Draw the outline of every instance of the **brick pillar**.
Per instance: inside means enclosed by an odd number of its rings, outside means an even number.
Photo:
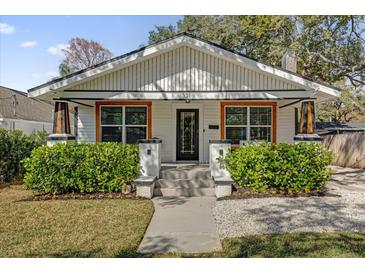
[[[69,113],[68,103],[64,102],[60,102],[58,100],[55,104],[54,118],[53,123],[53,134],[71,134],[70,124]]]

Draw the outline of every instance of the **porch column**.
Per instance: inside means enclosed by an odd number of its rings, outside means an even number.
[[[56,101],[55,106],[53,124],[53,134],[71,134],[70,125],[69,112],[68,103],[66,102],[62,102]]]
[[[322,137],[315,133],[316,124],[315,117],[315,109],[314,100],[310,100],[306,101],[301,102],[300,120],[299,125],[299,130],[298,135],[294,136],[294,140],[296,143],[299,142],[312,142],[321,143],[323,139]]]
[[[301,103],[301,112],[300,116],[299,133],[304,134],[313,134],[315,129],[315,110],[314,101],[305,101]]]
[[[72,142],[75,140],[75,136],[71,135],[71,131],[69,113],[68,103],[64,102],[56,101],[55,104],[53,124],[53,133],[45,138],[48,146],[51,146],[55,144],[62,143]]]

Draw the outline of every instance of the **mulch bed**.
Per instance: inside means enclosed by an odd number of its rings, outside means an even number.
[[[91,194],[87,193],[74,193],[60,194],[58,195],[48,194],[31,196],[21,200],[22,201],[35,201],[56,200],[111,200],[118,199],[141,200],[146,200],[146,198],[140,197],[136,195],[136,192],[132,192],[128,194],[119,193],[115,193],[113,192],[111,193],[95,193]]]
[[[329,192],[327,188],[323,188],[318,190],[306,191],[290,191],[287,189],[278,190],[280,189],[272,189],[261,191],[254,190],[246,187],[239,187],[233,186],[232,196],[229,196],[220,198],[217,200],[233,200],[238,199],[261,198],[281,197],[285,198],[308,197],[340,197],[340,195],[334,194]]]

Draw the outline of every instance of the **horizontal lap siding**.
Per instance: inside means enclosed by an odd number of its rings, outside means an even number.
[[[129,90],[152,91],[189,91],[194,90],[209,91],[232,90],[284,89],[295,89],[300,87],[288,81],[250,69],[242,65],[238,65],[223,59],[186,46],[182,46],[177,48],[134,64],[120,70],[115,71],[75,86],[70,89],[77,90]]]
[[[171,102],[161,101],[154,101],[152,104],[152,136],[162,139],[161,152],[161,160],[164,162],[173,161],[173,149],[175,149],[173,146],[173,138],[174,134],[173,130],[172,111]]]
[[[78,142],[82,143],[86,143],[95,142],[96,138],[96,133],[95,112],[95,107],[86,107],[79,105],[78,108]]]
[[[295,107],[294,105],[282,108],[278,107],[277,110],[278,122],[277,139],[279,143],[285,142],[292,143],[293,143],[293,139],[295,134],[295,115],[294,111]],[[283,102],[279,105],[283,105],[286,103],[284,102]]]
[[[209,125],[216,125],[220,126],[220,102],[218,101],[208,101],[203,103],[203,109],[204,117],[203,115],[204,130],[205,132],[203,133],[204,139],[204,147],[203,151],[204,155],[204,161],[209,161],[209,140],[216,140],[220,139],[220,130],[218,129],[208,129]]]
[[[195,108],[195,106],[199,104],[201,112],[199,114],[203,117],[201,126],[199,124],[202,141],[203,148],[201,152],[203,156],[203,161],[208,161],[209,157],[209,140],[215,140],[220,138],[219,133],[221,131],[214,129],[208,129],[208,125],[219,125],[220,111],[220,101],[195,102],[193,107],[190,105],[175,101],[174,102],[158,101],[154,101],[152,104],[152,126],[153,124],[152,136],[162,139],[162,162],[168,162],[175,161],[174,157],[174,153],[176,149],[175,144],[176,121],[174,121],[174,113],[175,109],[173,105],[178,104],[178,108]]]

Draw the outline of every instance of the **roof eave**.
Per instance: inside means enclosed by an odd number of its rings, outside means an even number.
[[[77,72],[65,77],[57,79],[39,86],[29,89],[28,93],[30,97],[38,97],[50,92],[55,91],[68,85],[75,84],[83,80],[112,71],[132,62],[140,60],[166,50],[185,43],[196,48],[203,49],[220,56],[224,56],[228,59],[247,65],[254,69],[281,77],[287,80],[292,81],[307,88],[322,92],[327,96],[333,98],[339,97],[341,91],[336,88],[307,79],[295,73],[287,71],[284,69],[270,65],[257,61],[237,52],[230,50],[210,42],[183,33],[171,38],[160,42],[120,56],[90,68]]]

